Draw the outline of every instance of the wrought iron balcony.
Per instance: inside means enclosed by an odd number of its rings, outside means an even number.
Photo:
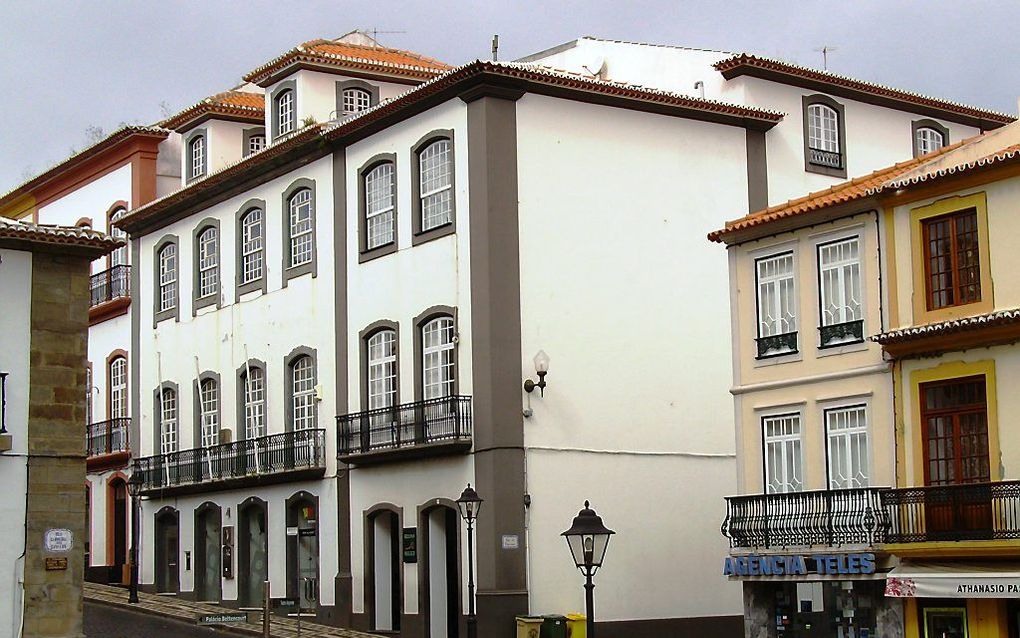
[[[756,338],[757,348],[757,358],[761,359],[776,356],[795,353],[798,351],[798,333],[796,331],[787,333],[760,337]]]
[[[441,454],[466,452],[472,445],[472,415],[471,396],[450,396],[350,414],[338,417],[338,454],[341,461],[356,464],[365,464],[399,458],[420,457]]]
[[[812,148],[809,148],[809,162],[812,164],[834,168],[842,168],[842,158],[841,153]]]
[[[117,265],[99,273],[92,275],[90,279],[90,308],[113,300],[130,296],[130,265]]]
[[[764,550],[797,547],[825,546],[829,547],[850,545],[869,546],[882,542],[887,524],[882,506],[881,488],[842,489],[727,497],[727,514],[721,528],[723,535],[729,538],[731,548]]]
[[[849,322],[819,327],[820,343],[820,347],[824,348],[860,342],[864,340],[863,329],[863,319]]]
[[[129,451],[130,418],[115,418],[108,420],[89,424],[86,428],[86,450],[89,458]]]
[[[269,484],[321,476],[325,471],[325,429],[314,429],[285,432],[208,447],[185,450],[134,460],[134,470],[142,475],[141,494],[183,494]]]
[[[906,488],[888,490],[882,496],[889,525],[887,543],[919,543],[924,542],[1020,539],[1020,481],[997,482]]]

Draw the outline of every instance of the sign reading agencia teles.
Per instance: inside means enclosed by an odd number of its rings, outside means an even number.
[[[768,556],[751,555],[725,558],[723,576],[757,576],[761,577],[803,575],[866,575],[875,573],[875,555],[871,553],[851,553],[843,554],[792,555]]]

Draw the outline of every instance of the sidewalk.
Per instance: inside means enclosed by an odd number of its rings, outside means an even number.
[[[238,613],[236,609],[214,605],[189,601],[171,596],[161,596],[139,592],[140,603],[132,604],[127,603],[128,591],[123,588],[85,582],[84,597],[86,601],[128,609],[138,612],[153,614],[195,624],[199,615],[207,614]],[[321,638],[379,638],[378,635],[313,623],[302,617],[302,636]],[[273,638],[297,638],[297,619],[273,615],[271,619],[271,630]],[[256,612],[252,614],[257,623],[215,626],[218,631],[229,631],[245,635],[262,636],[261,614]]]

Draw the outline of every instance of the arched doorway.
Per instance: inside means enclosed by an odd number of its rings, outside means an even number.
[[[179,589],[179,514],[177,510],[168,506],[159,510],[155,517],[155,564],[156,586],[157,592],[166,592],[177,593]]]
[[[365,531],[366,602],[373,629],[387,631],[399,631],[402,608],[402,566],[400,554],[400,538],[401,526],[399,509],[389,503],[374,507],[366,512]]]
[[[288,597],[296,597],[300,599],[301,609],[316,609],[318,602],[319,583],[318,510],[318,498],[307,492],[301,490],[286,501],[287,523],[287,566],[288,582],[287,587]]]
[[[220,506],[207,501],[195,510],[195,584],[196,596],[199,601],[219,602],[221,598],[221,512]]]
[[[268,526],[266,502],[256,497],[249,497],[238,508],[238,561],[239,583],[239,601],[242,607],[261,608],[263,595],[263,584],[268,578]]]
[[[128,496],[125,476],[119,472],[107,479],[106,520],[106,545],[107,559],[106,564],[110,566],[110,582],[119,583],[127,582],[124,577],[128,560]]]
[[[420,538],[419,577],[420,609],[424,618],[427,638],[456,638],[460,636],[461,603],[460,552],[460,516],[455,502],[444,499],[436,499],[419,508],[419,532]]]

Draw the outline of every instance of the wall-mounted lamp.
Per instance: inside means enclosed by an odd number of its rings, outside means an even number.
[[[536,387],[540,389],[540,393],[544,398],[544,390],[546,386],[545,376],[547,375],[550,361],[549,357],[543,350],[539,350],[534,359],[535,368],[539,381],[535,382],[530,379],[525,380],[524,385],[524,390],[530,394]]]

